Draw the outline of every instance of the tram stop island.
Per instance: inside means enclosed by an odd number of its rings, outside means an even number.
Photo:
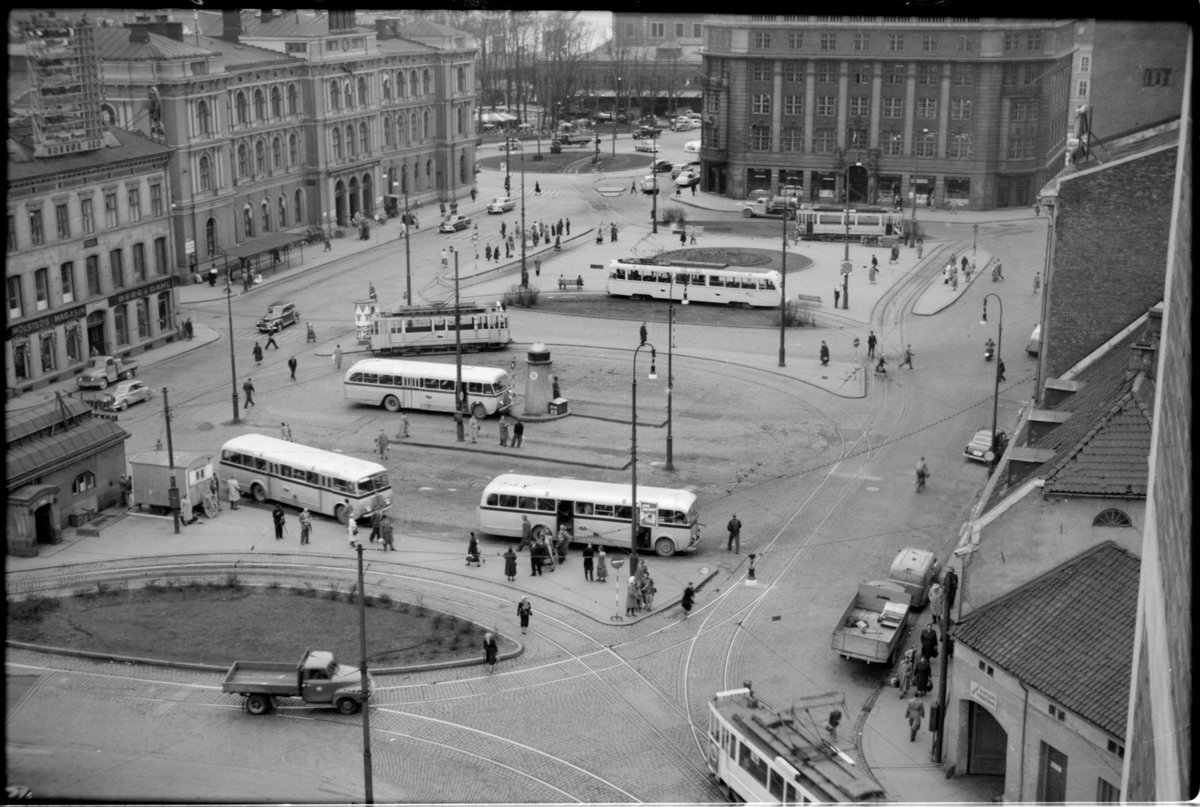
[[[569,402],[559,394],[558,384],[549,348],[541,341],[533,343],[527,352],[525,390],[523,412],[517,417],[525,421],[548,421],[566,417],[569,413]]]

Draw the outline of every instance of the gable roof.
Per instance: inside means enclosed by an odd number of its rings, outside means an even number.
[[[1111,541],[1106,541],[963,617],[953,630],[955,638],[1030,686],[1113,735],[1125,737],[1141,560]]]

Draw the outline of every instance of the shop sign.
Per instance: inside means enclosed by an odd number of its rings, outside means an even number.
[[[19,336],[23,336],[61,325],[67,321],[84,318],[86,314],[86,306],[80,305],[68,309],[64,309],[36,319],[16,324],[6,329],[6,341]]]
[[[173,275],[141,287],[108,297],[108,306],[114,307],[138,298],[144,297],[173,288],[177,279]]]
[[[993,714],[997,712],[998,702],[998,698],[995,693],[981,686],[975,682],[971,682],[969,689],[969,694],[972,699],[987,707]]]

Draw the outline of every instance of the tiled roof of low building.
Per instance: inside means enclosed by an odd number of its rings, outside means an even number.
[[[1141,560],[1109,540],[1094,547],[964,617],[954,628],[954,638],[1069,710],[1117,737],[1125,737]]]
[[[98,57],[103,61],[152,61],[178,59],[195,59],[209,57],[211,53],[196,45],[178,41],[156,33],[147,33],[145,42],[131,42],[131,30],[127,28],[99,27],[95,29],[95,40]]]
[[[49,175],[95,169],[108,164],[155,156],[166,158],[173,150],[137,132],[112,127],[106,131],[115,138],[118,146],[99,149],[56,157],[34,158],[24,161],[8,159],[8,184]],[[14,135],[15,127],[8,132],[11,139]]]

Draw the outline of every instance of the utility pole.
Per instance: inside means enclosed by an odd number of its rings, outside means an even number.
[[[180,533],[180,497],[177,485],[176,473],[173,455],[173,448],[170,413],[168,398],[168,389],[163,387],[163,402],[167,441],[169,469],[170,476],[169,485],[169,502],[172,509],[175,535]]]
[[[456,373],[455,402],[456,439],[457,443],[464,443],[464,423],[466,398],[463,387],[462,376],[462,352],[460,327],[461,323],[459,291],[459,251],[454,248],[455,274],[455,319]]]
[[[786,259],[788,247],[787,242],[788,200],[785,196],[784,203],[784,210],[782,216],[782,245],[781,252],[782,256],[780,321],[779,367],[786,367],[785,349],[786,307],[787,300],[786,295]],[[799,199],[797,199],[796,216],[798,222],[799,208]]]
[[[360,686],[363,694],[362,711],[364,782],[364,804],[373,805],[373,789],[372,756],[370,742],[370,727],[369,723],[370,695],[366,641],[365,597],[364,586],[363,547],[360,540],[355,546],[357,557],[358,599],[360,646]]]
[[[226,289],[227,295],[227,309],[229,336],[229,343],[231,367],[231,382],[232,389],[231,394],[233,415],[232,424],[239,424],[239,409],[236,366],[236,362],[234,350],[234,339],[231,304],[232,292],[231,284],[228,272],[226,272],[227,285]]]

